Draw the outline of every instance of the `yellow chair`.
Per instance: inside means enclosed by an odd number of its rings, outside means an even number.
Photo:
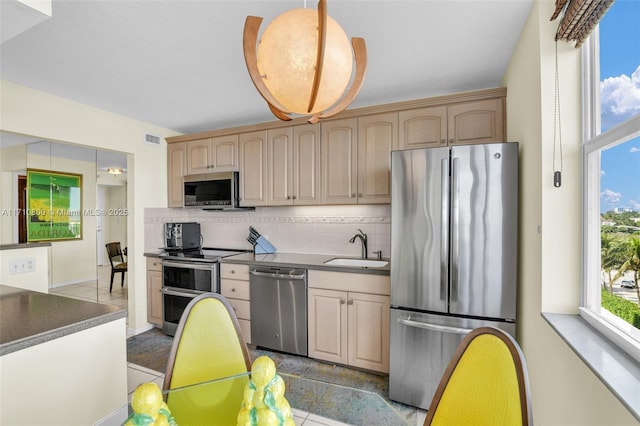
[[[533,425],[527,370],[523,355],[516,341],[504,331],[490,327],[482,327],[474,330],[465,337],[458,347],[442,377],[428,411],[424,425]]]
[[[249,354],[236,316],[232,307],[224,297],[215,293],[206,293],[195,298],[188,304],[181,318],[173,341],[166,368],[163,389],[168,390],[182,387],[248,372],[252,368]],[[233,381],[203,390],[197,386],[169,393],[167,403],[178,424],[234,424],[243,398],[244,385],[248,382],[248,376],[245,380]],[[212,411],[220,412],[220,405],[228,407],[228,419],[212,418]]]

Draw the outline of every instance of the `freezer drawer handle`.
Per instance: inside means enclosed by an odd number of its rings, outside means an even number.
[[[287,274],[267,273],[255,271],[251,270],[250,273],[252,275],[264,277],[275,278],[281,278],[293,280],[301,280],[305,279],[305,274],[293,274],[291,275]]]
[[[413,327],[442,332],[449,333],[461,334],[465,335],[472,331],[471,329],[456,327],[444,326],[435,324],[427,323],[420,322],[407,319],[403,319],[399,318],[397,321],[401,324]]]

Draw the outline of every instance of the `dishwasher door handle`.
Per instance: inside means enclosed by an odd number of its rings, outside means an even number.
[[[280,278],[294,280],[304,280],[305,278],[305,274],[287,274],[269,273],[251,270],[250,273],[252,275],[271,278]]]

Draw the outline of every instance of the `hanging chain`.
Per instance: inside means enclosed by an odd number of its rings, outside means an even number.
[[[561,125],[560,102],[559,80],[558,57],[558,42],[556,39],[555,44],[555,88],[554,111],[554,132],[552,165],[554,170],[554,187],[561,187],[561,174],[563,167],[562,138]],[[556,151],[559,151],[559,163],[560,167],[559,171],[556,166]]]

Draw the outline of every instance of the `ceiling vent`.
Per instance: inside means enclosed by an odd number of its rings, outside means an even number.
[[[145,133],[145,141],[146,143],[159,146],[161,142],[161,138],[158,136],[152,135],[147,133],[146,135]]]

